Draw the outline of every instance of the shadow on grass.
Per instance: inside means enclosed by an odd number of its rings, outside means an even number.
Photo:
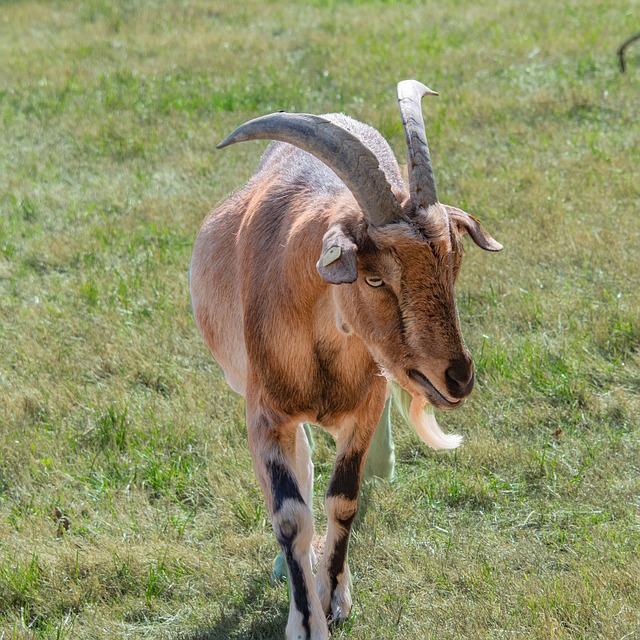
[[[242,601],[230,606],[226,610],[222,610],[220,619],[214,624],[180,635],[178,640],[281,640],[284,636],[288,613],[288,598],[286,603],[269,604],[264,601],[271,599],[265,593],[272,588],[266,582],[255,584],[248,588]]]

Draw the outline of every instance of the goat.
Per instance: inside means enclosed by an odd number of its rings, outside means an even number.
[[[453,448],[461,442],[458,436],[445,435],[421,410],[426,402],[436,408],[457,408],[474,386],[474,364],[461,338],[453,290],[461,260],[461,236],[466,232],[481,249],[497,252],[503,247],[484,232],[476,218],[438,200],[421,109],[423,95],[438,95],[415,79],[398,83],[398,98],[408,153],[408,194],[392,149],[375,129],[341,114],[323,115],[275,113],[249,121],[230,134],[217,148],[256,138],[274,140],[248,184],[212,211],[204,222],[195,241],[190,270],[190,286],[195,322],[230,386],[245,397],[247,434],[255,471],[267,502],[275,535],[286,558],[291,602],[285,636],[290,639],[324,640],[329,637],[327,622],[347,618],[351,608],[347,551],[350,531],[357,509],[361,477],[367,451],[389,393],[387,381],[393,381],[411,395],[410,417],[423,439],[434,448]],[[328,523],[324,553],[313,579],[313,469],[303,422],[320,425],[337,439],[336,459],[325,500]]]

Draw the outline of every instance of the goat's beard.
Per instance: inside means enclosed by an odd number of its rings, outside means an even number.
[[[406,389],[385,371],[384,374],[388,382],[396,409],[406,423],[411,425],[422,440],[434,450],[456,448],[462,444],[462,436],[454,434],[445,434],[438,425],[433,408],[422,395],[412,393]]]

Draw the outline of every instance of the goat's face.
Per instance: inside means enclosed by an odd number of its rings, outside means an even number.
[[[335,287],[335,297],[339,311],[338,326],[343,331],[351,331],[361,338],[384,373],[412,393],[426,398],[436,408],[456,407],[472,391],[474,380],[473,362],[462,341],[455,302],[454,286],[462,258],[461,230],[440,203],[411,216],[411,221],[376,228],[369,226],[365,238],[357,241],[358,277],[352,284]]]

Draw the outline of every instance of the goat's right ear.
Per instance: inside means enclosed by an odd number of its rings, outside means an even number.
[[[323,238],[322,251],[320,258],[316,265],[319,275],[327,282],[331,284],[337,284],[352,283],[356,281],[358,276],[357,253],[357,247],[352,238],[348,236],[340,225],[334,225],[325,234]]]
[[[467,232],[476,244],[482,249],[493,252],[502,250],[503,246],[484,231],[481,226],[479,220],[462,210],[446,204],[444,206],[449,215],[456,224]]]

